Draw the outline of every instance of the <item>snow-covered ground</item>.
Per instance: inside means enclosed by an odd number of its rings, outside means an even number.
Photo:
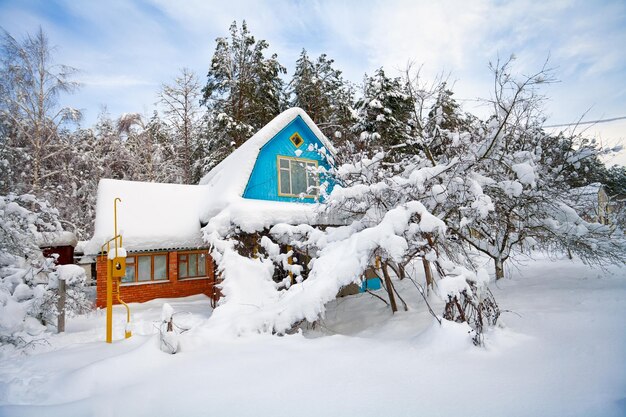
[[[104,311],[68,321],[66,334],[52,336],[47,345],[36,346],[28,356],[5,350],[0,361],[0,416],[8,416],[272,416],[590,416],[599,417],[626,416],[626,268],[603,271],[586,268],[577,262],[538,260],[511,271],[512,278],[491,287],[503,311],[501,325],[486,336],[486,348],[474,348],[463,326],[450,323],[442,328],[429,315],[414,286],[401,282],[400,291],[412,309],[392,315],[382,302],[365,293],[332,301],[325,318],[315,329],[284,337],[261,335],[232,338],[220,337],[203,325],[212,314],[208,300],[202,296],[168,301],[178,313],[174,323],[192,329],[181,335],[181,352],[172,356],[158,350],[157,327],[164,299],[133,306],[134,337],[123,341],[123,312],[116,309],[116,343],[104,344]]]

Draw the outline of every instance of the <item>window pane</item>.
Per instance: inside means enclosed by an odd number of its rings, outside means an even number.
[[[317,195],[317,189],[318,185],[317,180],[317,174],[309,172],[307,172],[308,187],[308,194],[311,195]]]
[[[167,279],[167,255],[155,255],[154,258],[154,280],[160,280]]]
[[[287,159],[279,158],[279,164],[280,168],[290,169],[289,168],[289,160]]]
[[[292,194],[306,193],[307,187],[307,181],[306,176],[305,163],[296,161],[291,165],[292,179]]]
[[[290,185],[290,175],[289,171],[281,169],[280,174],[280,193],[285,194],[291,194]]]
[[[184,278],[188,277],[187,268],[186,256],[180,256],[179,259],[178,265],[179,275],[178,273],[179,278]]]
[[[151,256],[140,256],[136,259],[138,259],[138,281],[151,281]]]
[[[189,276],[192,277],[198,276],[197,269],[198,254],[189,254]]]
[[[198,275],[201,276],[206,276],[206,254],[203,253],[199,255],[198,271]]]
[[[129,282],[134,282],[135,280],[135,267],[134,262],[135,258],[133,257],[127,257],[126,260],[126,270],[125,275],[122,279],[123,284],[124,283]]]

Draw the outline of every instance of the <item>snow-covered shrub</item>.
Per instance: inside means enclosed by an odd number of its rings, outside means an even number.
[[[86,313],[92,309],[92,303],[88,298],[85,292],[86,275],[84,269],[77,265],[70,264],[56,266],[54,271],[48,274],[48,282],[46,286],[46,292],[43,298],[34,304],[38,313],[38,317],[42,322],[49,323],[55,323],[55,318],[59,313],[58,309],[59,289],[59,281],[63,279],[66,283],[65,291],[66,295],[65,306],[66,317],[72,317],[78,314],[82,314]]]
[[[90,303],[81,290],[85,280],[84,271],[80,267],[73,265],[59,267],[55,265],[53,258],[44,258],[37,244],[44,234],[62,233],[62,229],[57,217],[58,213],[45,202],[37,199],[31,195],[10,195],[0,196],[0,344],[8,343],[18,346],[23,346],[40,337],[46,329],[45,325],[54,325],[57,312],[58,279],[65,279],[68,284],[66,311],[79,313],[90,307]]]
[[[162,307],[161,318],[161,322],[159,328],[159,338],[160,348],[164,353],[174,354],[178,352],[179,348],[179,343],[178,334],[175,330],[173,320],[174,310],[169,303],[164,303]]]
[[[460,323],[466,323],[471,327],[473,335],[472,340],[476,346],[482,346],[484,342],[483,333],[485,328],[496,324],[500,314],[500,310],[492,294],[487,285],[489,278],[486,270],[480,269],[477,273],[457,267],[457,275],[448,275],[437,282],[439,296],[446,302],[443,315],[443,319]]]

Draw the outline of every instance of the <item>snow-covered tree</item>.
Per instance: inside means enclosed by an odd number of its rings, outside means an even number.
[[[286,90],[290,96],[290,105],[303,108],[316,123],[325,135],[334,139],[334,145],[340,149],[350,134],[350,128],[354,122],[352,118],[353,87],[343,79],[341,72],[333,67],[334,61],[322,53],[314,62],[309,58],[307,51],[303,49],[297,61],[293,77]]]
[[[276,53],[266,58],[265,52],[269,45],[265,40],[256,40],[249,31],[245,20],[239,29],[235,21],[230,27],[230,38],[221,37],[217,39],[217,44],[207,76],[207,85],[202,89],[204,103],[211,114],[210,121],[215,123],[222,134],[227,156],[230,143],[234,141],[234,146],[239,146],[255,132],[280,112],[283,82],[279,76],[287,71],[278,61]]]
[[[538,88],[547,81],[545,68],[533,76],[518,78],[510,74],[510,63],[494,66],[495,88],[492,114],[484,120],[464,115],[444,85],[435,93],[430,112],[410,110],[425,117],[406,116],[404,126],[395,116],[392,142],[377,137],[380,151],[367,158],[360,154],[333,170],[337,183],[324,202],[327,217],[344,226],[315,227],[309,224],[279,224],[258,236],[256,258],[249,259],[237,237],[241,229],[226,212],[211,219],[205,229],[205,240],[214,247],[212,253],[222,273],[224,298],[212,317],[216,325],[234,325],[237,331],[272,331],[281,333],[303,320],[314,321],[324,313],[324,304],[335,297],[340,288],[351,283],[360,283],[365,269],[374,266],[380,269],[393,310],[393,298],[403,299],[394,289],[393,280],[402,278],[414,280],[422,296],[427,297],[409,264],[421,261],[435,265],[437,293],[446,304],[441,319],[466,322],[472,328],[474,343],[482,344],[482,330],[498,320],[499,310],[487,286],[489,274],[475,264],[476,253],[486,254],[494,260],[496,280],[504,276],[504,262],[516,254],[529,252],[531,248],[546,251],[571,251],[588,263],[624,262],[624,239],[602,224],[585,222],[568,204],[567,195],[570,189],[563,173],[589,155],[590,150],[572,138],[548,135],[543,129]],[[306,278],[302,272],[306,266],[292,263],[295,251],[307,253],[311,257]],[[395,114],[376,104],[373,108],[385,115]],[[275,273],[279,266],[285,275],[276,280]],[[279,244],[292,248],[282,253]],[[379,121],[391,121],[386,116]]]
[[[63,128],[67,123],[79,120],[80,112],[72,108],[59,106],[59,99],[62,94],[74,92],[79,84],[71,79],[77,70],[68,66],[56,64],[54,60],[54,47],[50,45],[48,38],[41,28],[33,35],[27,35],[23,41],[18,41],[4,30],[2,36],[0,74],[4,81],[0,97],[0,112],[2,116],[5,146],[4,157],[9,162],[1,167],[3,176],[9,180],[11,190],[23,192],[33,192],[40,195],[47,189],[53,189],[63,174],[63,167],[57,163],[59,156],[68,151],[68,145],[61,134]]]
[[[196,75],[189,69],[183,68],[171,84],[163,84],[159,93],[159,102],[164,109],[165,121],[169,127],[168,132],[169,140],[174,142],[176,152],[175,157],[178,165],[183,174],[181,182],[187,184],[195,183],[200,179],[193,175],[195,162],[194,156],[197,151],[202,118],[199,106],[199,99],[201,94],[199,81]]]
[[[454,142],[460,140],[460,133],[468,133],[475,118],[468,114],[462,112],[460,106],[453,97],[453,92],[447,87],[447,83],[443,82],[436,88],[435,99],[425,119],[424,127],[421,133],[424,139],[425,145],[433,158],[443,157],[448,158],[457,155],[451,155],[449,150],[458,148]]]
[[[395,78],[389,78],[381,67],[371,77],[365,76],[363,91],[363,96],[356,102],[357,120],[352,129],[354,133],[358,135],[357,146],[358,151],[368,150],[372,152],[389,149],[393,147],[403,147],[411,139],[414,128],[412,123],[414,104],[411,97],[408,93],[405,82],[399,77]]]
[[[496,280],[504,277],[504,263],[513,255],[534,248],[546,250],[555,248],[577,252],[586,262],[615,262],[623,257],[623,242],[612,238],[608,228],[585,223],[567,204],[570,187],[564,174],[569,169],[576,169],[577,162],[589,157],[594,151],[589,147],[583,146],[573,138],[552,137],[542,129],[543,117],[540,106],[542,98],[538,93],[538,88],[550,80],[549,73],[545,68],[531,76],[518,78],[511,74],[511,61],[493,66],[496,87],[491,101],[493,112],[483,123],[467,117],[464,122],[453,126],[454,132],[444,127],[444,123],[449,123],[441,110],[433,123],[440,138],[434,145],[446,144],[432,153],[437,161],[452,164],[451,175],[440,184],[441,192],[447,196],[445,203],[434,213],[446,222],[450,230],[473,248],[494,259]]]
[[[95,209],[98,183],[101,178],[122,179],[130,179],[133,172],[134,161],[133,157],[119,133],[115,123],[105,111],[99,115],[97,122],[92,128],[75,130],[71,137],[72,144],[67,172],[72,174],[65,183],[64,194],[57,204],[64,227],[75,232],[79,239],[86,239],[92,236],[95,217]]]
[[[84,271],[76,265],[55,266],[53,258],[44,258],[38,246],[50,239],[64,239],[64,232],[58,217],[58,212],[47,203],[29,194],[19,195],[0,195],[0,346],[7,344],[24,347],[37,338],[47,328],[43,325],[55,325],[58,279],[67,279],[69,302],[66,307],[69,314],[85,312],[91,305],[81,288],[84,283]]]
[[[128,113],[121,116],[117,121],[118,132],[126,137],[125,145],[130,155],[131,165],[129,175],[130,179],[137,181],[158,182],[178,182],[182,175],[174,157],[175,153],[175,146],[169,139],[164,126],[156,111],[146,123],[141,115],[134,113]]]

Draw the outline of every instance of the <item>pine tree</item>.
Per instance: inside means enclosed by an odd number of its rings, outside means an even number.
[[[280,112],[283,82],[279,76],[287,71],[278,61],[276,53],[267,59],[264,52],[270,45],[264,40],[256,40],[250,33],[244,20],[240,30],[234,21],[230,28],[230,38],[218,38],[216,48],[207,77],[207,85],[202,89],[203,97],[202,103],[207,106],[210,113],[209,119],[217,127],[213,130],[222,133],[223,142],[233,143],[236,148]]]
[[[334,61],[324,54],[320,55],[315,62],[311,61],[304,48],[297,61],[294,75],[288,87],[288,93],[291,97],[290,105],[303,108],[316,123],[325,135],[333,139],[336,146],[341,149],[350,131],[350,127],[354,123],[351,113],[352,109],[353,91],[351,87],[341,76],[341,71],[333,68]]]
[[[359,150],[387,150],[405,145],[411,138],[413,109],[414,105],[406,90],[406,86],[400,78],[388,78],[384,71],[381,67],[372,77],[365,76],[363,97],[357,101],[357,121],[353,127],[353,131],[359,135]]]
[[[431,107],[428,113],[424,129],[422,133],[424,137],[424,142],[428,149],[432,157],[436,159],[440,157],[449,158],[455,156],[450,154],[449,150],[454,149],[459,149],[455,142],[462,140],[461,134],[466,134],[470,130],[470,126],[474,121],[471,115],[463,114],[459,105],[453,97],[453,92],[447,88],[447,84],[444,81],[437,89],[435,101]]]

